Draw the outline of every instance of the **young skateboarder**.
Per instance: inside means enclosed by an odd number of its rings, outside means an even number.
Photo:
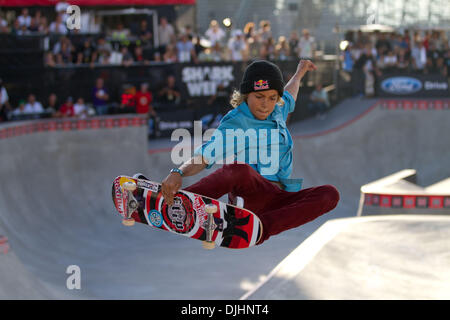
[[[285,86],[281,71],[275,64],[262,60],[251,63],[246,69],[238,91],[234,91],[231,102],[234,109],[225,116],[209,141],[195,150],[193,157],[178,168],[172,169],[169,175],[162,181],[162,193],[170,206],[173,202],[174,195],[182,187],[182,178],[194,175],[216,163],[226,163],[219,169],[184,190],[217,199],[226,194],[231,198],[238,196],[243,198],[245,208],[255,213],[262,220],[263,232],[257,244],[261,244],[270,237],[286,230],[300,226],[334,209],[339,201],[339,193],[333,185],[324,185],[301,190],[301,184],[291,178],[293,156],[292,151],[293,142],[286,125],[288,114],[294,110],[301,79],[307,72],[316,70],[316,66],[309,60],[301,60],[293,76]],[[226,160],[230,154],[239,161],[231,163]],[[239,139],[239,135],[245,135],[244,139]],[[270,163],[268,163],[268,153],[270,153]]]

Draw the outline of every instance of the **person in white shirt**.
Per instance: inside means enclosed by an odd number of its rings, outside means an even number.
[[[76,103],[74,105],[74,115],[79,118],[83,119],[87,117],[88,109],[84,102],[84,99],[80,97],[81,98],[78,98]]]
[[[51,33],[67,34],[67,28],[65,24],[64,22],[63,24],[63,18],[62,14],[58,14],[55,21],[50,24],[49,31]]]
[[[167,46],[171,43],[175,36],[175,32],[173,26],[169,24],[166,17],[161,17],[160,20],[160,24],[158,27],[158,32],[160,49],[160,53],[162,56],[165,52]]]
[[[31,23],[31,17],[27,8],[23,8],[22,13],[17,19],[19,23],[19,26],[24,26],[29,27]]]
[[[208,39],[211,43],[211,47],[212,45],[213,47],[216,42],[220,42],[225,36],[226,35],[225,33],[220,27],[217,21],[216,20],[212,20],[208,29],[205,34]]]
[[[244,60],[245,52],[247,48],[247,47],[242,30],[236,30],[233,32],[234,36],[229,40],[228,47],[231,53],[231,59],[233,62],[236,61],[242,61]]]
[[[7,120],[9,111],[11,110],[11,107],[9,103],[9,97],[6,89],[3,85],[2,79],[0,79],[0,122],[3,121]]]
[[[416,41],[414,46],[411,51],[412,60],[414,69],[420,71],[424,69],[427,59],[426,52],[425,46],[424,48],[423,42],[419,41]]]
[[[25,111],[25,100],[20,100],[18,104],[18,107],[13,110],[10,114],[14,120],[14,117],[18,117],[23,115],[26,114]]]
[[[388,71],[393,71],[397,66],[397,57],[394,51],[389,51],[385,57],[384,55],[384,66],[387,70]]]
[[[24,110],[23,112],[26,114],[36,114],[43,113],[44,111],[42,104],[40,102],[36,101],[36,98],[34,94],[30,94],[28,97],[28,103],[25,105]]]
[[[314,58],[315,52],[315,42],[314,38],[310,36],[308,28],[303,30],[303,35],[300,39],[298,46],[300,58],[310,59]]]

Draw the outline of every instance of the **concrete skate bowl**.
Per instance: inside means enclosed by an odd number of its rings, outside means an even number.
[[[420,215],[410,215],[411,211],[398,209],[395,215],[339,219],[332,219],[316,231],[275,268],[257,287],[243,295],[241,299],[448,299],[450,295],[450,240],[450,218],[449,214],[433,215],[437,210],[422,210]],[[295,174],[301,174],[307,183],[305,187],[327,183],[335,184],[341,194],[341,202],[329,217],[334,218],[347,214],[356,215],[361,186],[406,168],[414,168],[420,173],[415,181],[417,188],[440,184],[450,176],[450,137],[448,100],[445,108],[403,108],[403,101],[391,101],[392,105],[380,101],[366,108],[359,116],[335,128],[313,134],[297,135],[295,159],[301,159],[295,169]],[[434,106],[434,102],[421,101],[424,105]],[[410,106],[418,101],[413,101],[404,105]],[[398,103],[400,108],[394,107]]]
[[[62,299],[72,298],[123,299],[236,299],[252,287],[323,223],[332,218],[355,216],[358,205],[360,185],[405,168],[413,168],[421,172],[419,184],[429,185],[450,175],[448,166],[450,154],[448,145],[450,110],[391,110],[363,104],[360,111],[354,113],[353,120],[328,130],[317,123],[317,134],[295,137],[294,177],[304,177],[304,187],[328,183],[336,186],[341,194],[341,201],[334,211],[308,224],[273,237],[261,246],[244,250],[217,249],[211,252],[201,249],[202,243],[139,225],[129,228],[122,226],[111,201],[111,182],[116,175],[141,172],[160,182],[173,166],[169,151],[148,154],[145,123],[132,119],[108,118],[79,121],[42,121],[11,124],[0,128],[0,175],[3,185],[0,195],[0,233],[8,237],[11,250],[7,255],[0,254],[0,298],[39,298]],[[81,274],[81,289],[69,290],[66,285],[69,276],[66,272],[70,265],[80,266]],[[327,122],[344,106],[361,103],[355,100],[348,100],[331,111]],[[211,172],[206,170],[196,177],[184,179],[184,187]]]

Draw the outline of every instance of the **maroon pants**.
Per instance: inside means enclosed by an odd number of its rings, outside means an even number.
[[[244,207],[257,215],[263,224],[263,233],[259,245],[270,237],[286,230],[300,226],[335,208],[339,200],[339,194],[336,188],[331,185],[325,185],[301,190],[297,192],[289,192],[282,190],[263,177],[248,164],[227,164],[184,190],[217,199],[228,193],[242,197],[244,201]]]

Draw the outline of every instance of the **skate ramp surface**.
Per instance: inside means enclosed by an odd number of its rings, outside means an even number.
[[[242,299],[346,299],[450,299],[450,217],[446,216],[394,215],[386,216],[336,219],[325,223],[275,268],[266,280],[255,289],[243,296]]]
[[[21,299],[47,298],[54,299],[237,299],[254,287],[292,251],[327,220],[355,216],[358,206],[360,186],[384,176],[405,168],[413,168],[422,173],[419,184],[428,185],[450,176],[450,153],[448,138],[450,134],[450,110],[388,110],[378,107],[376,100],[349,99],[330,111],[325,120],[313,119],[291,125],[291,130],[294,140],[294,178],[304,177],[304,187],[326,184],[334,184],[341,193],[341,200],[336,209],[308,224],[273,237],[262,245],[244,250],[202,250],[200,242],[153,229],[139,224],[132,228],[123,227],[111,201],[111,182],[117,175],[141,172],[153,180],[161,181],[174,166],[167,145],[174,144],[167,140],[153,143],[159,151],[147,152],[146,129],[144,124],[138,125],[115,118],[95,119],[100,125],[75,124],[68,121],[56,128],[44,121],[42,127],[28,133],[28,122],[0,126],[0,177],[4,183],[0,197],[0,233],[8,236],[11,249],[7,255],[0,255],[0,298]],[[66,272],[70,265],[80,266],[81,274],[81,290],[69,290],[65,284],[69,276]],[[184,179],[183,186],[188,186],[212,171],[205,170],[196,176]],[[16,126],[23,126],[19,134],[14,134]],[[74,130],[78,126],[83,130]]]

